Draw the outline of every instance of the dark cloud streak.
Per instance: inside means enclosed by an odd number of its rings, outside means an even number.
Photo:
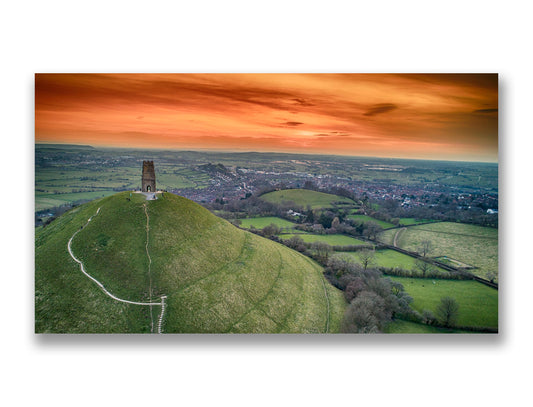
[[[494,108],[490,109],[482,109],[474,110],[473,113],[480,113],[484,114],[497,113],[498,111],[498,109],[497,108]]]
[[[287,126],[298,126],[303,124],[305,123],[293,121],[289,121],[284,123]]]
[[[374,105],[366,111],[363,115],[366,116],[373,116],[389,112],[398,108],[398,106],[394,104],[390,103],[385,103],[381,104],[378,104]]]

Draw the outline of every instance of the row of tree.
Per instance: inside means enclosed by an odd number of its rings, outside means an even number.
[[[385,277],[378,270],[371,268],[369,259],[363,252],[359,264],[354,263],[341,258],[335,257],[330,258],[325,269],[326,278],[335,286],[343,291],[346,299],[349,303],[342,322],[342,332],[375,333],[382,332],[387,324],[396,318],[432,325],[450,328],[455,326],[459,313],[459,305],[453,297],[443,297],[433,314],[429,309],[419,313],[410,307],[412,299],[405,291],[402,284]]]

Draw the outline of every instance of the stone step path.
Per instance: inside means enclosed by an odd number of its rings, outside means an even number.
[[[158,323],[158,333],[161,334],[162,332],[162,328],[163,318],[165,310],[165,299],[168,297],[166,296],[162,296],[161,299],[161,308],[162,306],[161,312]]]
[[[90,217],[85,225],[75,232],[69,240],[67,245],[68,251],[73,260],[80,265],[80,268],[83,274],[91,280],[107,295],[111,298],[117,301],[129,304],[144,306],[150,306],[157,305],[162,307],[162,311],[159,320],[158,329],[158,333],[162,333],[162,323],[165,307],[164,299],[168,297],[164,296],[161,297],[161,302],[140,302],[132,301],[120,298],[114,295],[105,288],[103,284],[92,276],[86,271],[82,262],[77,258],[75,256],[72,251],[71,245],[74,238],[82,229],[88,225],[95,216],[99,213],[101,208],[99,207],[94,215]]]

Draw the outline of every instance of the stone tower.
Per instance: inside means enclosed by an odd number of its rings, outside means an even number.
[[[141,187],[142,192],[156,192],[155,171],[153,161],[143,161],[142,180],[142,189]]]

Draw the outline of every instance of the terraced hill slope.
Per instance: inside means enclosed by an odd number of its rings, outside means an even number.
[[[181,197],[166,193],[154,201],[146,201],[143,195],[124,192],[83,205],[65,214],[43,229],[36,232],[35,313],[35,332],[155,332],[160,317],[163,333],[182,332],[262,332],[337,332],[345,305],[342,294],[326,282],[318,265],[302,255],[283,246],[234,227],[193,202]],[[81,271],[80,266],[69,253],[67,246],[71,238],[72,255],[82,263],[85,271],[117,298],[138,303],[159,303],[165,295],[165,310],[161,317],[162,305],[140,305],[119,301],[111,297]]]

